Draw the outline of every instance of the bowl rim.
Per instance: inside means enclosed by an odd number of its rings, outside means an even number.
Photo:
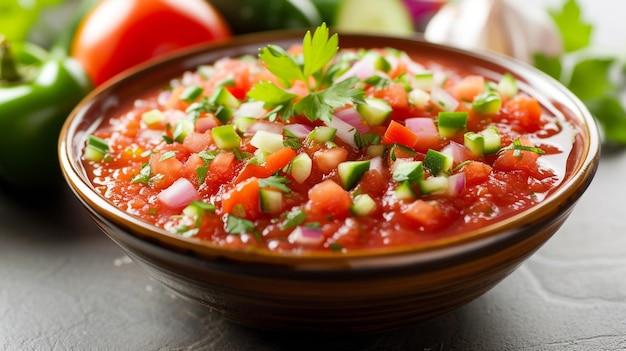
[[[504,69],[524,80],[523,89],[539,99],[542,106],[553,113],[563,114],[556,104],[570,112],[583,135],[580,156],[568,177],[541,202],[524,211],[481,228],[450,237],[437,239],[423,244],[377,249],[351,250],[345,253],[327,252],[280,253],[265,248],[239,249],[224,247],[209,241],[179,236],[157,227],[130,214],[117,207],[93,189],[82,168],[75,138],[80,138],[83,143],[87,134],[104,119],[101,115],[89,122],[88,128],[81,129],[85,115],[98,99],[103,99],[128,82],[146,75],[164,65],[196,59],[208,53],[216,53],[234,48],[273,43],[295,43],[302,38],[304,30],[283,30],[235,36],[228,40],[194,46],[144,63],[122,73],[90,92],[70,113],[59,135],[58,156],[63,175],[72,191],[93,215],[97,213],[140,238],[149,240],[173,250],[191,252],[206,259],[224,259],[242,262],[263,263],[296,266],[301,268],[338,267],[360,268],[392,266],[425,262],[475,251],[483,247],[516,237],[519,241],[532,234],[516,228],[532,226],[536,221],[565,211],[574,205],[592,181],[598,165],[600,153],[600,134],[594,118],[583,104],[574,94],[553,78],[526,63],[491,52],[476,52],[426,41],[420,36],[411,37],[350,33],[340,33],[340,46],[343,41],[366,42],[371,39],[382,40],[394,47],[399,44],[451,54],[482,63],[478,67],[492,66]],[[551,101],[547,98],[555,96],[562,100]],[[548,91],[549,97],[538,93]]]

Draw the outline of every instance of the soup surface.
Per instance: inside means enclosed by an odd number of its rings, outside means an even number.
[[[308,33],[302,44],[285,49],[270,45],[259,50],[259,57],[227,57],[183,74],[157,90],[146,93],[125,110],[103,122],[90,137],[84,151],[84,165],[96,190],[118,207],[176,235],[210,241],[218,245],[246,248],[260,247],[289,254],[321,249],[339,252],[417,244],[451,236],[505,219],[542,201],[563,179],[575,138],[575,128],[561,117],[550,114],[539,102],[519,88],[513,76],[506,74],[494,80],[459,68],[420,59],[391,48],[369,49],[337,48],[337,37],[320,28],[311,37]]]

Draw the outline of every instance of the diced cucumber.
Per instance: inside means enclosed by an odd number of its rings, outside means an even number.
[[[306,140],[313,141],[319,143],[324,143],[333,140],[337,130],[336,128],[327,126],[317,126],[310,132],[306,138]]]
[[[429,149],[426,154],[424,160],[424,166],[430,170],[432,174],[436,176],[444,173],[448,173],[452,167],[454,161],[451,156],[436,150]]]
[[[228,124],[228,123],[233,115],[233,111],[230,107],[222,105],[219,105],[214,112],[215,117],[223,124]]]
[[[383,56],[382,55],[378,55],[374,62],[374,68],[385,73],[390,71],[392,67],[388,60]]]
[[[399,185],[395,190],[395,197],[400,200],[412,200],[416,198],[417,196],[411,185],[411,183],[407,181],[402,181]]]
[[[179,97],[182,100],[188,102],[192,102],[196,100],[204,91],[203,87],[197,86],[187,86],[182,92]]]
[[[193,131],[195,127],[193,121],[187,118],[182,118],[177,121],[174,127],[172,134],[174,141],[179,143],[183,143],[185,138],[187,134]]]
[[[241,143],[241,138],[237,133],[233,125],[224,125],[222,126],[218,126],[211,129],[211,135],[216,145],[221,149],[229,150],[234,149],[240,147]]]
[[[372,199],[370,195],[366,194],[359,194],[353,198],[353,203],[350,209],[352,213],[356,216],[368,216],[372,214],[376,209],[376,202]]]
[[[413,149],[400,144],[394,144],[390,146],[389,151],[389,156],[392,161],[394,161],[398,159],[407,158],[412,158],[416,155],[416,151]]]
[[[513,75],[507,72],[503,75],[498,83],[498,90],[502,96],[509,98],[513,97],[513,96],[517,95],[518,91],[518,87],[517,82]]]
[[[216,88],[216,89],[211,96],[209,100],[212,103],[219,106],[225,106],[234,109],[238,108],[240,105],[240,101],[227,89],[223,85]]]
[[[258,119],[253,117],[236,117],[233,122],[238,132],[244,133],[253,125],[257,122],[258,122]]]
[[[424,90],[419,88],[415,88],[410,91],[408,95],[408,102],[412,105],[421,108],[425,108],[428,103],[429,102],[431,97],[429,93]]]
[[[309,155],[305,153],[301,153],[294,157],[291,162],[290,173],[291,175],[297,183],[301,184],[307,180],[311,173],[312,169],[312,160]]]
[[[439,136],[443,138],[447,137],[451,137],[460,131],[465,129],[467,125],[468,113],[465,111],[443,111],[438,113],[438,122]]]
[[[472,107],[474,111],[480,114],[496,114],[500,109],[502,105],[502,100],[499,94],[495,92],[491,91],[487,91],[483,93],[478,95],[474,99],[472,103]]]
[[[141,118],[144,123],[149,126],[152,125],[163,122],[165,120],[165,116],[160,110],[156,109],[152,109],[143,113],[142,112]]]
[[[259,190],[259,197],[261,212],[274,214],[281,213],[283,208],[283,193],[280,191],[269,189],[263,188]]]
[[[426,91],[430,91],[434,85],[434,73],[431,71],[423,71],[425,72],[420,72],[415,74],[414,77],[413,88],[422,90]]]
[[[430,194],[432,193],[446,190],[448,187],[448,176],[432,176],[422,180],[418,183],[421,194]]]
[[[383,144],[377,144],[373,145],[368,146],[366,151],[367,155],[368,156],[372,158],[384,155],[386,148],[387,147]]]
[[[364,160],[360,161],[349,161],[341,162],[338,166],[338,173],[342,183],[344,189],[350,189],[354,187],[363,176],[365,172],[369,170],[370,164],[370,160]]]
[[[338,30],[348,32],[363,32],[381,34],[410,35],[414,35],[414,28],[412,19],[407,9],[401,0],[343,0],[339,4],[336,14],[335,21],[335,26]]]
[[[259,130],[254,134],[250,140],[250,144],[258,149],[262,150],[263,152],[272,153],[277,151],[284,147],[283,140],[283,135],[276,133],[270,132],[263,130]]]
[[[484,154],[491,154],[495,153],[499,151],[501,147],[501,137],[498,130],[496,126],[491,126],[478,133],[484,136]]]
[[[391,113],[392,109],[389,103],[385,100],[381,98],[365,98],[365,104],[357,104],[356,108],[359,113],[364,120],[371,126],[377,126],[383,124]]]
[[[86,149],[85,147],[84,157],[86,160],[91,161],[98,162],[103,160],[106,153],[102,150],[92,146],[93,145],[87,145]]]
[[[407,181],[411,183],[415,183],[423,179],[424,174],[423,165],[422,161],[408,161],[404,162],[400,162],[396,164],[392,172],[392,180],[399,182],[403,182]]]
[[[484,155],[485,151],[485,139],[483,135],[471,131],[464,134],[464,146],[472,152],[476,157],[480,157]]]

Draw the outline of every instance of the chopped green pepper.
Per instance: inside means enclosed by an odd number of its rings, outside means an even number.
[[[38,46],[24,42],[12,46],[2,36],[0,38],[0,181],[11,185],[28,188],[50,186],[62,180],[57,158],[57,144],[60,130],[67,116],[77,104],[92,88],[81,66],[70,58],[52,55]]]

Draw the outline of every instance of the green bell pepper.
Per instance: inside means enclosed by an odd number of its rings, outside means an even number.
[[[25,42],[13,45],[0,36],[0,181],[9,185],[26,188],[48,187],[57,183],[62,179],[57,156],[57,146],[59,133],[65,120],[71,111],[92,88],[91,84],[82,68],[77,62],[66,56],[52,55],[41,47]]]

